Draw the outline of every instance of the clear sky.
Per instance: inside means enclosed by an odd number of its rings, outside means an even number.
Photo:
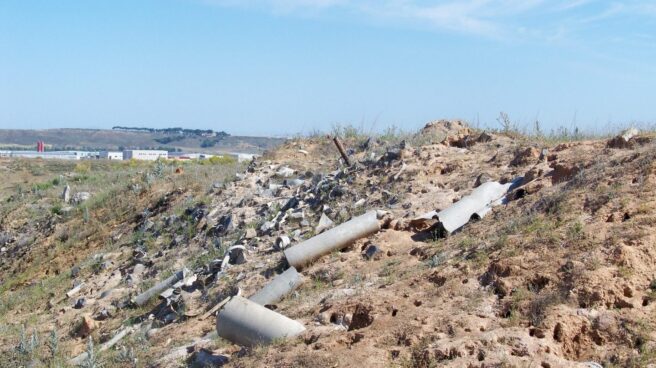
[[[513,120],[529,126],[537,117],[545,129],[560,126],[598,129],[635,122],[656,123],[656,1],[548,0],[71,0],[0,0],[0,128],[45,128],[64,127],[109,128],[115,125],[159,127],[178,126],[224,130],[232,134],[279,135],[327,130],[335,123],[350,124],[367,129],[382,129],[391,125],[414,130],[428,121],[440,118],[462,118],[493,128],[500,111],[507,112]]]

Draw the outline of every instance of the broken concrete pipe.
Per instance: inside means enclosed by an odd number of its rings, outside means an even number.
[[[236,344],[249,347],[268,344],[276,340],[297,336],[305,331],[305,327],[300,323],[278,313],[268,309],[257,303],[239,296],[233,296],[223,307],[218,313],[216,325],[218,335]]]
[[[377,232],[380,230],[380,224],[378,220],[376,211],[370,211],[365,214],[351,220],[285,250],[284,254],[290,266],[300,268],[310,263],[320,257],[333,251],[342,249],[357,240]]]
[[[521,182],[523,178],[519,178],[511,182],[504,184],[496,182],[487,182],[474,189],[470,195],[466,196],[451,206],[439,212],[435,211],[430,212],[412,221],[414,223],[425,222],[436,218],[442,230],[449,234],[461,228],[472,219],[481,219],[490,211],[493,206],[502,204],[506,194]]]
[[[289,294],[301,284],[303,280],[301,276],[293,266],[281,274],[276,276],[275,278],[254,295],[248,299],[260,305],[267,305],[274,304],[282,299]]]
[[[143,305],[154,296],[161,293],[172,285],[183,279],[189,271],[187,269],[183,269],[161,282],[157,284],[141,294],[140,294],[133,299],[132,302],[139,306]]]

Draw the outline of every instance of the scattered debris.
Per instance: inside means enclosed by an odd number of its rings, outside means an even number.
[[[72,289],[67,292],[66,295],[66,296],[70,298],[77,294],[85,284],[83,282],[81,283],[80,283]]]
[[[340,140],[336,135],[333,139],[333,141],[335,144],[346,166],[351,166],[351,163],[347,154]]]
[[[139,306],[143,305],[154,296],[161,293],[172,285],[185,278],[190,271],[186,269],[186,268],[172,275],[168,278],[162,281],[136,297],[135,297],[132,302]]]
[[[481,219],[490,211],[492,207],[503,203],[504,197],[510,190],[521,182],[523,178],[519,178],[509,183],[503,184],[496,182],[487,182],[474,189],[471,194],[465,197],[446,209],[441,211],[432,211],[412,220],[411,226],[419,230],[433,229],[442,237],[454,232],[461,228],[472,219]]]
[[[381,249],[378,246],[371,244],[365,250],[363,254],[363,257],[368,260],[376,260],[381,258],[383,254]]]
[[[268,309],[261,305],[247,299],[238,296],[234,296],[228,301],[218,313],[216,325],[219,336],[237,344],[250,347],[260,345],[265,345],[278,340],[296,336],[305,331],[305,327],[300,323]]]
[[[652,140],[648,137],[638,137],[639,130],[635,128],[631,128],[624,131],[619,135],[607,141],[607,148],[624,149],[630,149],[636,147],[636,145],[642,145],[647,143]]]
[[[280,250],[281,251],[288,247],[291,243],[291,241],[289,237],[284,235],[282,235],[277,238],[276,239],[275,246],[276,250]]]
[[[71,190],[70,186],[67,184],[64,189],[62,194],[62,198],[63,202],[67,204],[70,202]]]
[[[230,359],[224,355],[216,355],[209,351],[205,349],[200,349],[192,354],[189,360],[190,366],[195,367],[203,368],[208,367],[219,367],[224,365],[228,363]]]
[[[322,213],[321,217],[317,226],[315,229],[315,234],[320,234],[325,231],[333,227],[334,227],[334,222],[324,213]]]
[[[303,282],[302,276],[297,271],[294,267],[291,267],[282,273],[278,275],[263,288],[254,295],[249,298],[252,301],[261,305],[269,305],[274,304],[279,301],[292,292]]]
[[[365,214],[342,224],[330,230],[289,248],[284,251],[285,257],[290,265],[296,267],[301,267],[313,261],[321,256],[334,250],[338,250],[350,244],[356,240],[372,234],[380,230],[380,225],[378,221],[376,211],[370,211]]]
[[[75,204],[80,204],[85,202],[91,198],[91,194],[87,192],[78,192],[73,195],[71,199],[71,202]]]

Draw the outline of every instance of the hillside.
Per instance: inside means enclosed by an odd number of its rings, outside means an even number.
[[[40,140],[44,141],[49,149],[53,147],[61,149],[101,149],[116,150],[120,147],[129,148],[152,148],[161,147],[178,148],[184,151],[210,152],[228,152],[255,153],[259,154],[284,142],[283,138],[233,136],[227,136],[217,141],[213,146],[203,148],[203,142],[212,139],[199,136],[187,137],[177,140],[175,136],[163,133],[140,132],[115,130],[71,129],[26,130],[20,129],[0,129],[0,149],[10,147],[30,148],[35,147],[36,142]]]
[[[181,167],[150,163],[64,163],[20,160],[0,162],[0,173],[12,180],[0,188],[0,366],[56,366],[98,360],[112,367],[173,367],[196,366],[267,367],[642,367],[656,364],[656,144],[652,133],[617,138],[574,141],[475,130],[458,121],[438,121],[409,136],[343,137],[353,165],[345,166],[330,139],[316,137],[290,140],[244,168],[231,161],[205,165],[188,163]],[[226,312],[219,302],[251,297],[289,267],[288,249],[366,213],[374,216],[376,231],[297,268],[304,280],[292,293],[266,307],[298,322],[307,330],[297,337],[249,347],[217,336],[217,315]],[[503,194],[489,198],[490,205],[465,217],[465,226],[453,228],[442,211],[436,216],[424,214],[472,202],[474,195],[488,188],[503,188]],[[173,275],[172,287],[140,302],[142,293]],[[89,192],[89,198],[66,204],[60,195],[68,183],[72,193]]]

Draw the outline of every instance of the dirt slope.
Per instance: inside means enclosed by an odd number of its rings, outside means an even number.
[[[76,276],[54,258],[50,272],[64,274],[73,283],[85,283],[75,296],[52,295],[28,315],[19,304],[5,312],[4,324],[35,326],[38,336],[58,329],[67,358],[84,352],[90,334],[100,344],[126,328],[129,336],[100,356],[113,366],[178,366],[212,364],[239,367],[320,367],[349,366],[386,367],[494,367],[645,366],[656,364],[656,246],[654,235],[656,192],[655,147],[648,134],[625,140],[558,143],[472,130],[462,123],[439,121],[400,142],[353,138],[345,141],[355,165],[346,169],[329,139],[320,138],[291,141],[252,164],[244,172],[205,193],[187,191],[182,182],[143,192],[132,216],[97,235],[113,246],[97,246]],[[306,281],[294,293],[270,308],[305,325],[303,336],[248,350],[216,337],[214,316],[204,314],[224,298],[238,294],[249,297],[287,267],[282,252],[275,246],[279,236],[289,236],[292,246],[317,234],[316,227],[322,214],[339,224],[370,209],[381,210],[381,231],[340,251],[325,256],[301,270]],[[486,181],[510,182],[519,178],[504,204],[494,207],[488,215],[445,237],[434,227],[418,225],[411,220],[429,211],[446,209]],[[165,299],[154,298],[142,307],[130,303],[134,296],[186,266],[192,276]],[[232,258],[224,266],[226,251],[233,245],[245,246],[245,263]],[[25,259],[3,260],[8,270],[25,264]],[[7,352],[12,348],[16,334],[2,338]],[[362,254],[372,245],[380,248],[371,260]],[[49,362],[46,353],[29,355],[29,359]],[[9,296],[29,286],[22,284],[4,292]],[[184,197],[192,193],[203,200]],[[6,246],[10,252],[16,240]]]

